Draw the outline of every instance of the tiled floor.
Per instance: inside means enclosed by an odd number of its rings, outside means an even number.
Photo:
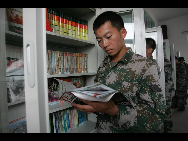
[[[188,133],[188,104],[187,104],[185,108],[185,111],[178,111],[178,107],[177,109],[172,109],[172,117],[173,125],[172,132],[175,133]],[[188,100],[186,101],[188,102]]]

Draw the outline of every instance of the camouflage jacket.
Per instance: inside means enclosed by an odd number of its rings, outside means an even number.
[[[172,72],[173,70],[172,65],[170,61],[168,59],[164,58],[164,64],[165,78],[165,93],[166,99],[169,98],[171,99],[175,94],[174,85],[172,77]]]
[[[118,108],[118,112],[117,116],[112,116],[102,113],[103,114],[98,114],[97,119],[97,125],[96,127],[98,132],[124,132],[122,133],[129,132],[163,132],[163,125],[165,109],[164,99],[161,88],[158,81],[159,77],[158,75],[157,68],[151,61],[139,55],[133,53],[130,48],[124,55],[116,64],[112,66],[112,62],[111,61],[110,56],[107,56],[99,67],[98,72],[94,81],[99,82],[108,86],[118,91],[118,93],[114,95],[112,99],[115,103]]]
[[[161,70],[162,71],[159,66],[156,60],[152,58],[154,57],[152,56],[148,59],[150,60],[154,63],[153,64],[157,66],[158,74],[160,79],[161,74]]]
[[[186,69],[185,64],[179,63],[179,61],[176,65],[176,91],[186,91],[187,89],[187,80]]]

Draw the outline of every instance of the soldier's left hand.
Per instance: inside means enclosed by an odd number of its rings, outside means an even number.
[[[118,108],[112,100],[111,100],[107,102],[100,102],[90,101],[79,99],[82,101],[87,104],[89,105],[82,105],[74,103],[71,104],[75,109],[88,113],[88,114],[96,112],[100,112],[108,114],[112,116],[113,116],[117,115],[118,111]]]

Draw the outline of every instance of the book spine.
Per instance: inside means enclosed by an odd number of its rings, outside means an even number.
[[[47,75],[49,75],[49,71],[48,62],[49,58],[48,57],[48,49],[46,52],[46,63]]]
[[[72,62],[71,64],[72,59],[71,52],[68,52],[68,65],[70,75],[72,72]]]
[[[87,114],[81,111],[79,111],[73,108],[69,108],[69,109],[64,110],[53,113],[51,113],[49,117],[50,119],[49,118],[50,128],[50,133],[65,133],[70,130],[72,130],[78,127],[84,123],[84,122],[88,120],[87,118]]]
[[[81,73],[88,73],[88,54],[80,53],[62,52],[58,51],[48,50],[47,53],[47,74],[51,75],[56,74],[64,74]],[[7,64],[8,65],[11,63]]]
[[[65,73],[64,72],[64,54],[65,53],[61,52],[61,74]]]
[[[85,73],[88,73],[88,54],[85,54]]]
[[[55,74],[59,74],[59,51],[55,51],[55,59],[54,63],[55,61],[55,67],[54,65],[55,69]]]
[[[62,12],[60,12],[60,34],[64,35],[64,13]]]

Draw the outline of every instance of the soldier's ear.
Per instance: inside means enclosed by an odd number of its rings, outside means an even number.
[[[122,38],[124,39],[126,37],[127,33],[126,29],[124,28],[122,28],[120,32],[122,33]]]

